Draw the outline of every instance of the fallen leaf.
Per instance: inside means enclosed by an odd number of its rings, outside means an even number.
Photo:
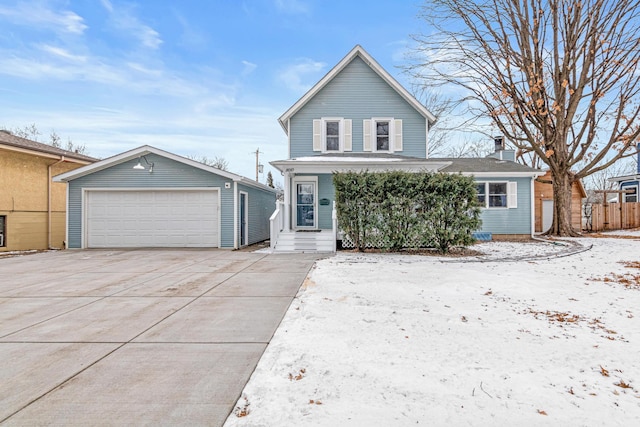
[[[543,410],[537,410],[537,411],[540,415],[544,415],[547,416],[548,414]]]

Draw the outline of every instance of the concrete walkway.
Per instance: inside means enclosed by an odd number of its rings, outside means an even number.
[[[0,260],[0,425],[196,425],[217,426],[223,424],[317,256],[305,254],[274,255],[206,249],[202,250],[93,250],[52,252]]]

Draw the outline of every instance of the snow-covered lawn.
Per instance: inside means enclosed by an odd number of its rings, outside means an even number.
[[[580,244],[592,249],[566,257],[567,246],[538,243],[486,243],[473,247],[487,255],[463,258],[450,258],[414,255],[341,253],[318,262],[297,295],[225,426],[396,426],[419,425],[475,426],[548,425],[558,426],[640,425],[640,231],[617,238],[578,239]],[[547,254],[545,258],[526,259]]]

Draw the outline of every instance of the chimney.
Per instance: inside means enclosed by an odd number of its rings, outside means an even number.
[[[494,139],[495,148],[495,152],[503,151],[505,148],[503,137],[504,136],[495,136]]]

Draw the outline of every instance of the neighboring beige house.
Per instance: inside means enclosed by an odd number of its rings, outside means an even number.
[[[0,129],[0,252],[23,250],[64,248],[66,231],[66,183],[53,183],[51,177],[97,161],[97,159],[12,135],[9,131]]]

